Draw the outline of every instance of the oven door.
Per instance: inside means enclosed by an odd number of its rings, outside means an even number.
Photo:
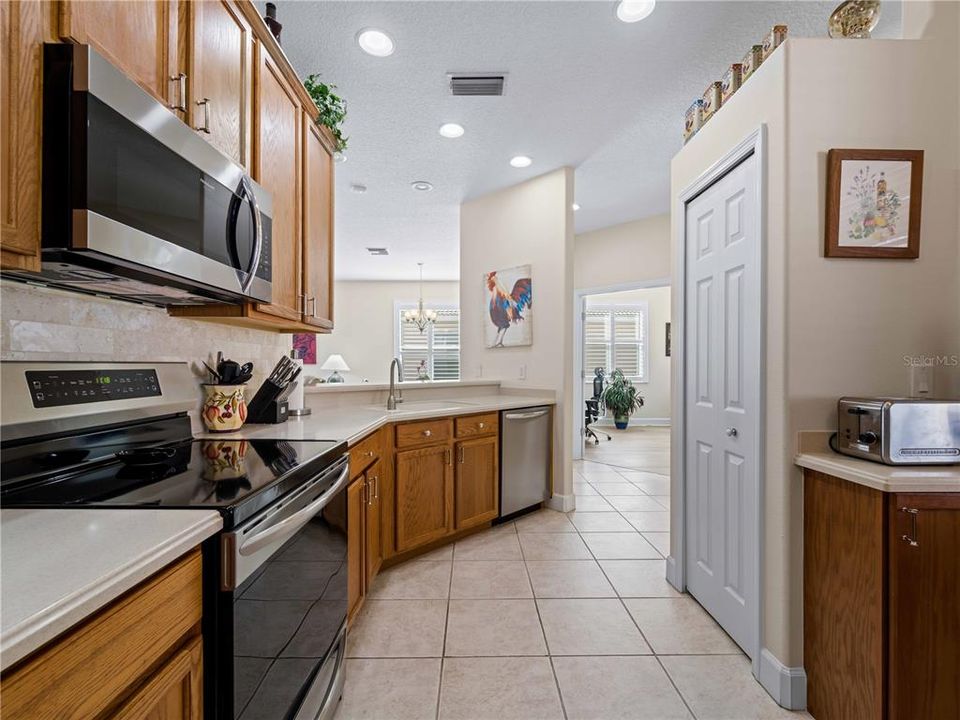
[[[314,720],[331,717],[342,691],[347,609],[347,520],[346,486],[350,470],[346,456],[323,473],[232,532],[222,535],[221,595],[230,605],[232,617],[231,661],[219,664],[223,671],[233,675],[218,685],[218,692],[232,700],[230,711],[220,702],[217,716],[250,720]],[[221,636],[220,657],[224,656]]]

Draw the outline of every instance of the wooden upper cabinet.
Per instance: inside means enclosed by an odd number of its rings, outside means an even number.
[[[40,231],[40,154],[42,53],[41,6],[39,2],[4,2],[0,3],[0,114],[0,248],[2,255],[0,263],[4,269],[39,270]]]
[[[333,329],[334,220],[333,207],[333,181],[334,177],[333,144],[313,120],[312,108],[304,112],[304,174],[303,282],[306,301],[303,318],[305,323],[326,329]]]
[[[455,450],[457,457],[455,468],[455,529],[460,530],[494,520],[499,512],[498,440],[495,436],[457,442]]]
[[[175,91],[177,68],[178,17],[176,0],[142,0],[135,2],[120,0],[65,0],[59,3],[59,33],[62,38],[90,45],[164,104],[170,106]]]
[[[252,63],[253,43],[251,27],[240,11],[236,3],[229,0],[206,0],[202,2],[186,2],[181,5],[181,23],[185,26],[180,35],[186,39],[181,50],[180,66],[186,77],[187,98],[185,104],[187,122],[219,150],[246,169],[250,167],[250,129],[252,117]]]
[[[403,552],[443,537],[452,531],[453,521],[452,472],[452,448],[448,445],[440,445],[433,447],[401,451],[396,454],[395,477],[395,518],[396,548],[398,552]]]
[[[272,59],[258,44],[258,78],[255,111],[257,126],[254,156],[254,178],[272,195],[272,302],[268,304],[258,303],[256,309],[261,312],[299,322],[302,316],[301,275],[301,129],[302,113],[299,100]]]

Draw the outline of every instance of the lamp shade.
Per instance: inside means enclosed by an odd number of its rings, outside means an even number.
[[[331,354],[326,360],[321,367],[321,370],[338,371],[349,371],[350,369],[341,355],[337,354]]]

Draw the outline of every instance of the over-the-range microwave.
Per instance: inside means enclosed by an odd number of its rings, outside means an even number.
[[[46,44],[43,57],[43,129],[41,226],[42,268],[40,273],[14,273],[19,279],[160,306],[233,302],[244,299],[271,301],[271,196],[237,165],[89,46],[73,44]]]

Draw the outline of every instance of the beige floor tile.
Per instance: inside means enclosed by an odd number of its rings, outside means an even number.
[[[516,522],[517,531],[521,533],[544,532],[577,532],[565,514],[557,511],[545,509],[518,518]]]
[[[655,510],[651,511],[625,511],[621,513],[625,519],[639,531],[669,532],[670,528],[670,515],[669,511],[663,510]]]
[[[655,495],[657,496],[652,496],[658,503],[668,510],[670,509],[670,503],[671,499],[670,495]]]
[[[752,675],[750,661],[745,656],[728,655],[724,656],[677,656],[660,658],[666,670],[697,717],[702,720],[772,720],[810,717],[805,713],[787,711],[776,704]]]
[[[657,559],[661,557],[660,553],[646,540],[637,531],[620,533],[616,532],[581,533],[581,536],[593,555],[598,559]]]
[[[665,557],[669,556],[670,552],[670,532],[651,532],[647,531],[640,533]]]
[[[628,522],[617,513],[604,513],[576,511],[569,513],[569,518],[578,531],[585,532],[623,532],[635,530]]]
[[[538,599],[537,601],[550,655],[643,655],[652,653],[619,599]]]
[[[643,477],[635,479],[628,474],[627,476],[630,481],[646,493],[650,495],[670,495],[670,478],[652,474],[642,473]]]
[[[606,496],[607,501],[619,511],[659,511],[663,509],[661,505],[650,496],[644,495],[639,495],[635,496],[617,497]]]
[[[666,581],[665,576],[666,565],[664,559],[652,559],[648,560],[601,560],[599,564],[616,591],[622,597],[680,597],[681,593],[677,591]]]
[[[656,720],[693,719],[656,657],[628,657],[555,657],[553,663],[568,720]]]
[[[593,559],[587,547],[577,533],[520,533],[519,538],[525,560],[570,560]]]
[[[441,657],[447,607],[447,600],[367,600],[349,633],[347,657]]]
[[[533,561],[526,562],[536,598],[584,598],[615,597],[616,593],[605,577],[596,561],[592,560],[553,560]]]
[[[448,562],[453,560],[453,554],[454,544],[452,543],[414,557],[404,563],[435,562]]]
[[[436,715],[441,659],[347,659],[345,669],[345,683],[342,701],[335,716],[335,720],[381,720],[386,717],[395,720],[433,720]]]
[[[595,512],[617,512],[602,496],[591,496],[575,495],[575,506],[577,510]]]
[[[449,593],[451,562],[432,562],[423,561],[401,564],[383,571],[377,576],[367,597],[374,599],[446,599]]]
[[[738,647],[707,612],[692,598],[686,596],[677,598],[625,599],[624,603],[653,649],[658,654],[711,654],[740,653]]]
[[[454,554],[455,561],[468,560],[518,560],[522,559],[516,532],[511,528],[504,530],[488,530],[477,533],[455,543]]]
[[[599,494],[593,486],[586,482],[579,482],[575,481],[573,485],[574,493],[578,496],[598,496]]]
[[[439,720],[562,720],[563,714],[549,658],[449,658],[444,661],[440,697]]]
[[[641,496],[645,494],[644,492],[631,483],[627,482],[593,482],[593,486],[603,497],[620,496]]]
[[[533,597],[524,561],[454,561],[450,598],[466,599],[501,598],[529,598]]]
[[[546,648],[535,603],[531,600],[497,599],[479,600],[464,600],[454,599],[450,603],[446,635],[445,656],[527,656],[546,655]]]

